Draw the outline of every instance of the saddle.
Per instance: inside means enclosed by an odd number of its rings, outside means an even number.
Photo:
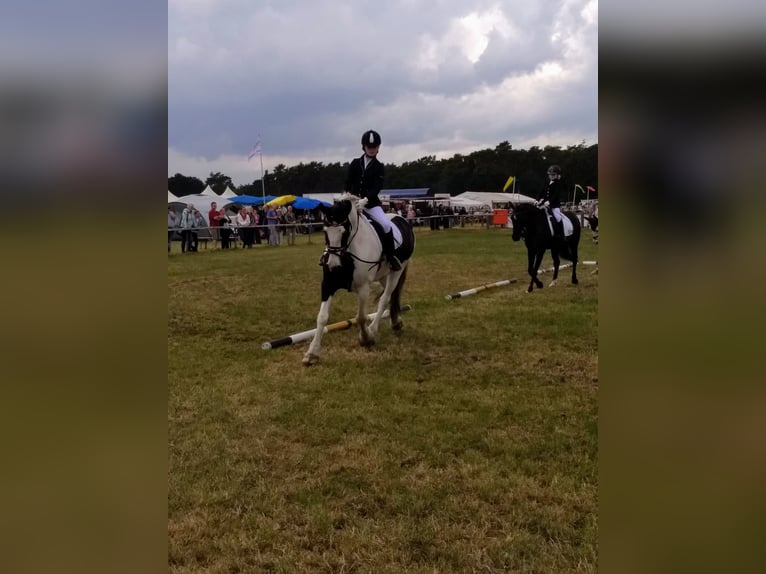
[[[397,241],[395,233],[394,236],[395,255],[402,261],[410,257],[414,246],[409,238],[412,234],[411,229],[407,223],[403,218],[396,216],[390,221],[398,228],[402,241]],[[385,232],[382,226],[375,220],[365,214],[365,217],[375,231],[382,244]]]
[[[571,236],[573,233],[574,229],[573,225],[571,221],[566,215],[562,213],[562,220],[564,236],[565,238]],[[555,220],[551,212],[546,208],[546,217],[552,237],[554,234],[553,224]]]

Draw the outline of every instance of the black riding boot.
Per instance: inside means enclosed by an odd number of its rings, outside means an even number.
[[[397,271],[401,269],[401,264],[395,254],[395,243],[393,234],[393,230],[383,234],[382,243],[383,251],[392,270]]]
[[[563,220],[559,222],[554,219],[553,217],[552,222],[553,222],[554,238],[558,241],[563,243],[564,237]]]

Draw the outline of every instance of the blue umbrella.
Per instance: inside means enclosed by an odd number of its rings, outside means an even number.
[[[229,199],[233,203],[241,205],[248,205],[257,206],[270,201],[276,198],[276,196],[268,195],[264,197],[259,196],[245,195],[241,195],[234,198]]]
[[[296,209],[314,209],[322,204],[330,208],[331,204],[319,200],[301,197],[298,197],[291,205]]]

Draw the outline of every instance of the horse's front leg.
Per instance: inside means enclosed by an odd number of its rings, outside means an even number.
[[[331,295],[327,300],[321,303],[319,312],[317,316],[316,326],[316,331],[307,351],[302,360],[303,366],[310,366],[318,362],[321,345],[321,339],[329,318],[329,313],[332,297]]]
[[[579,282],[577,276],[576,271],[578,260],[577,246],[573,245],[571,248],[573,254],[572,259],[572,278],[571,280],[572,284],[578,284]]]
[[[527,292],[530,293],[533,291],[536,278],[536,270],[534,264],[535,256],[537,254],[528,249],[528,273],[531,279],[528,287]]]
[[[538,270],[542,261],[545,251],[543,250],[535,253],[528,253],[528,257],[529,265],[528,269],[531,279],[527,292],[531,293],[534,287],[543,288],[544,286],[537,276]]]
[[[557,251],[552,249],[551,252],[551,256],[554,264],[554,268],[553,277],[548,287],[554,287],[557,282],[559,271],[560,262],[560,258]]]
[[[390,272],[386,278],[384,289],[379,299],[376,314],[371,323],[370,329],[374,338],[377,334],[382,317],[383,313],[388,307],[392,293],[396,286],[402,271]]]
[[[375,333],[367,327],[367,314],[366,310],[370,292],[369,283],[367,283],[357,289],[358,301],[357,322],[359,326],[359,341],[361,346],[372,346],[375,342]]]

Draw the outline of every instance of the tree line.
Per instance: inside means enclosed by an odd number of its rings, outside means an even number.
[[[384,187],[389,189],[412,188],[430,188],[433,193],[448,193],[453,196],[466,191],[500,192],[510,175],[515,177],[515,192],[535,197],[547,181],[546,170],[550,164],[559,164],[563,171],[566,188],[569,193],[576,192],[576,202],[584,198],[586,185],[598,190],[598,144],[587,146],[583,143],[563,149],[557,145],[516,150],[505,140],[493,149],[486,148],[466,155],[456,154],[450,158],[436,160],[435,156],[428,156],[398,165],[385,163],[386,175]],[[266,171],[263,177],[266,194],[275,196],[310,193],[335,193],[343,189],[349,162],[324,164],[320,162],[311,162],[289,167],[279,163],[271,172]],[[239,194],[262,195],[262,184],[260,179],[238,186],[233,185],[231,178],[220,172],[211,172],[204,182],[198,178],[177,173],[168,179],[168,190],[177,196],[199,193],[208,185],[217,193],[222,193],[228,185]],[[597,198],[597,192],[588,192],[591,198]]]

